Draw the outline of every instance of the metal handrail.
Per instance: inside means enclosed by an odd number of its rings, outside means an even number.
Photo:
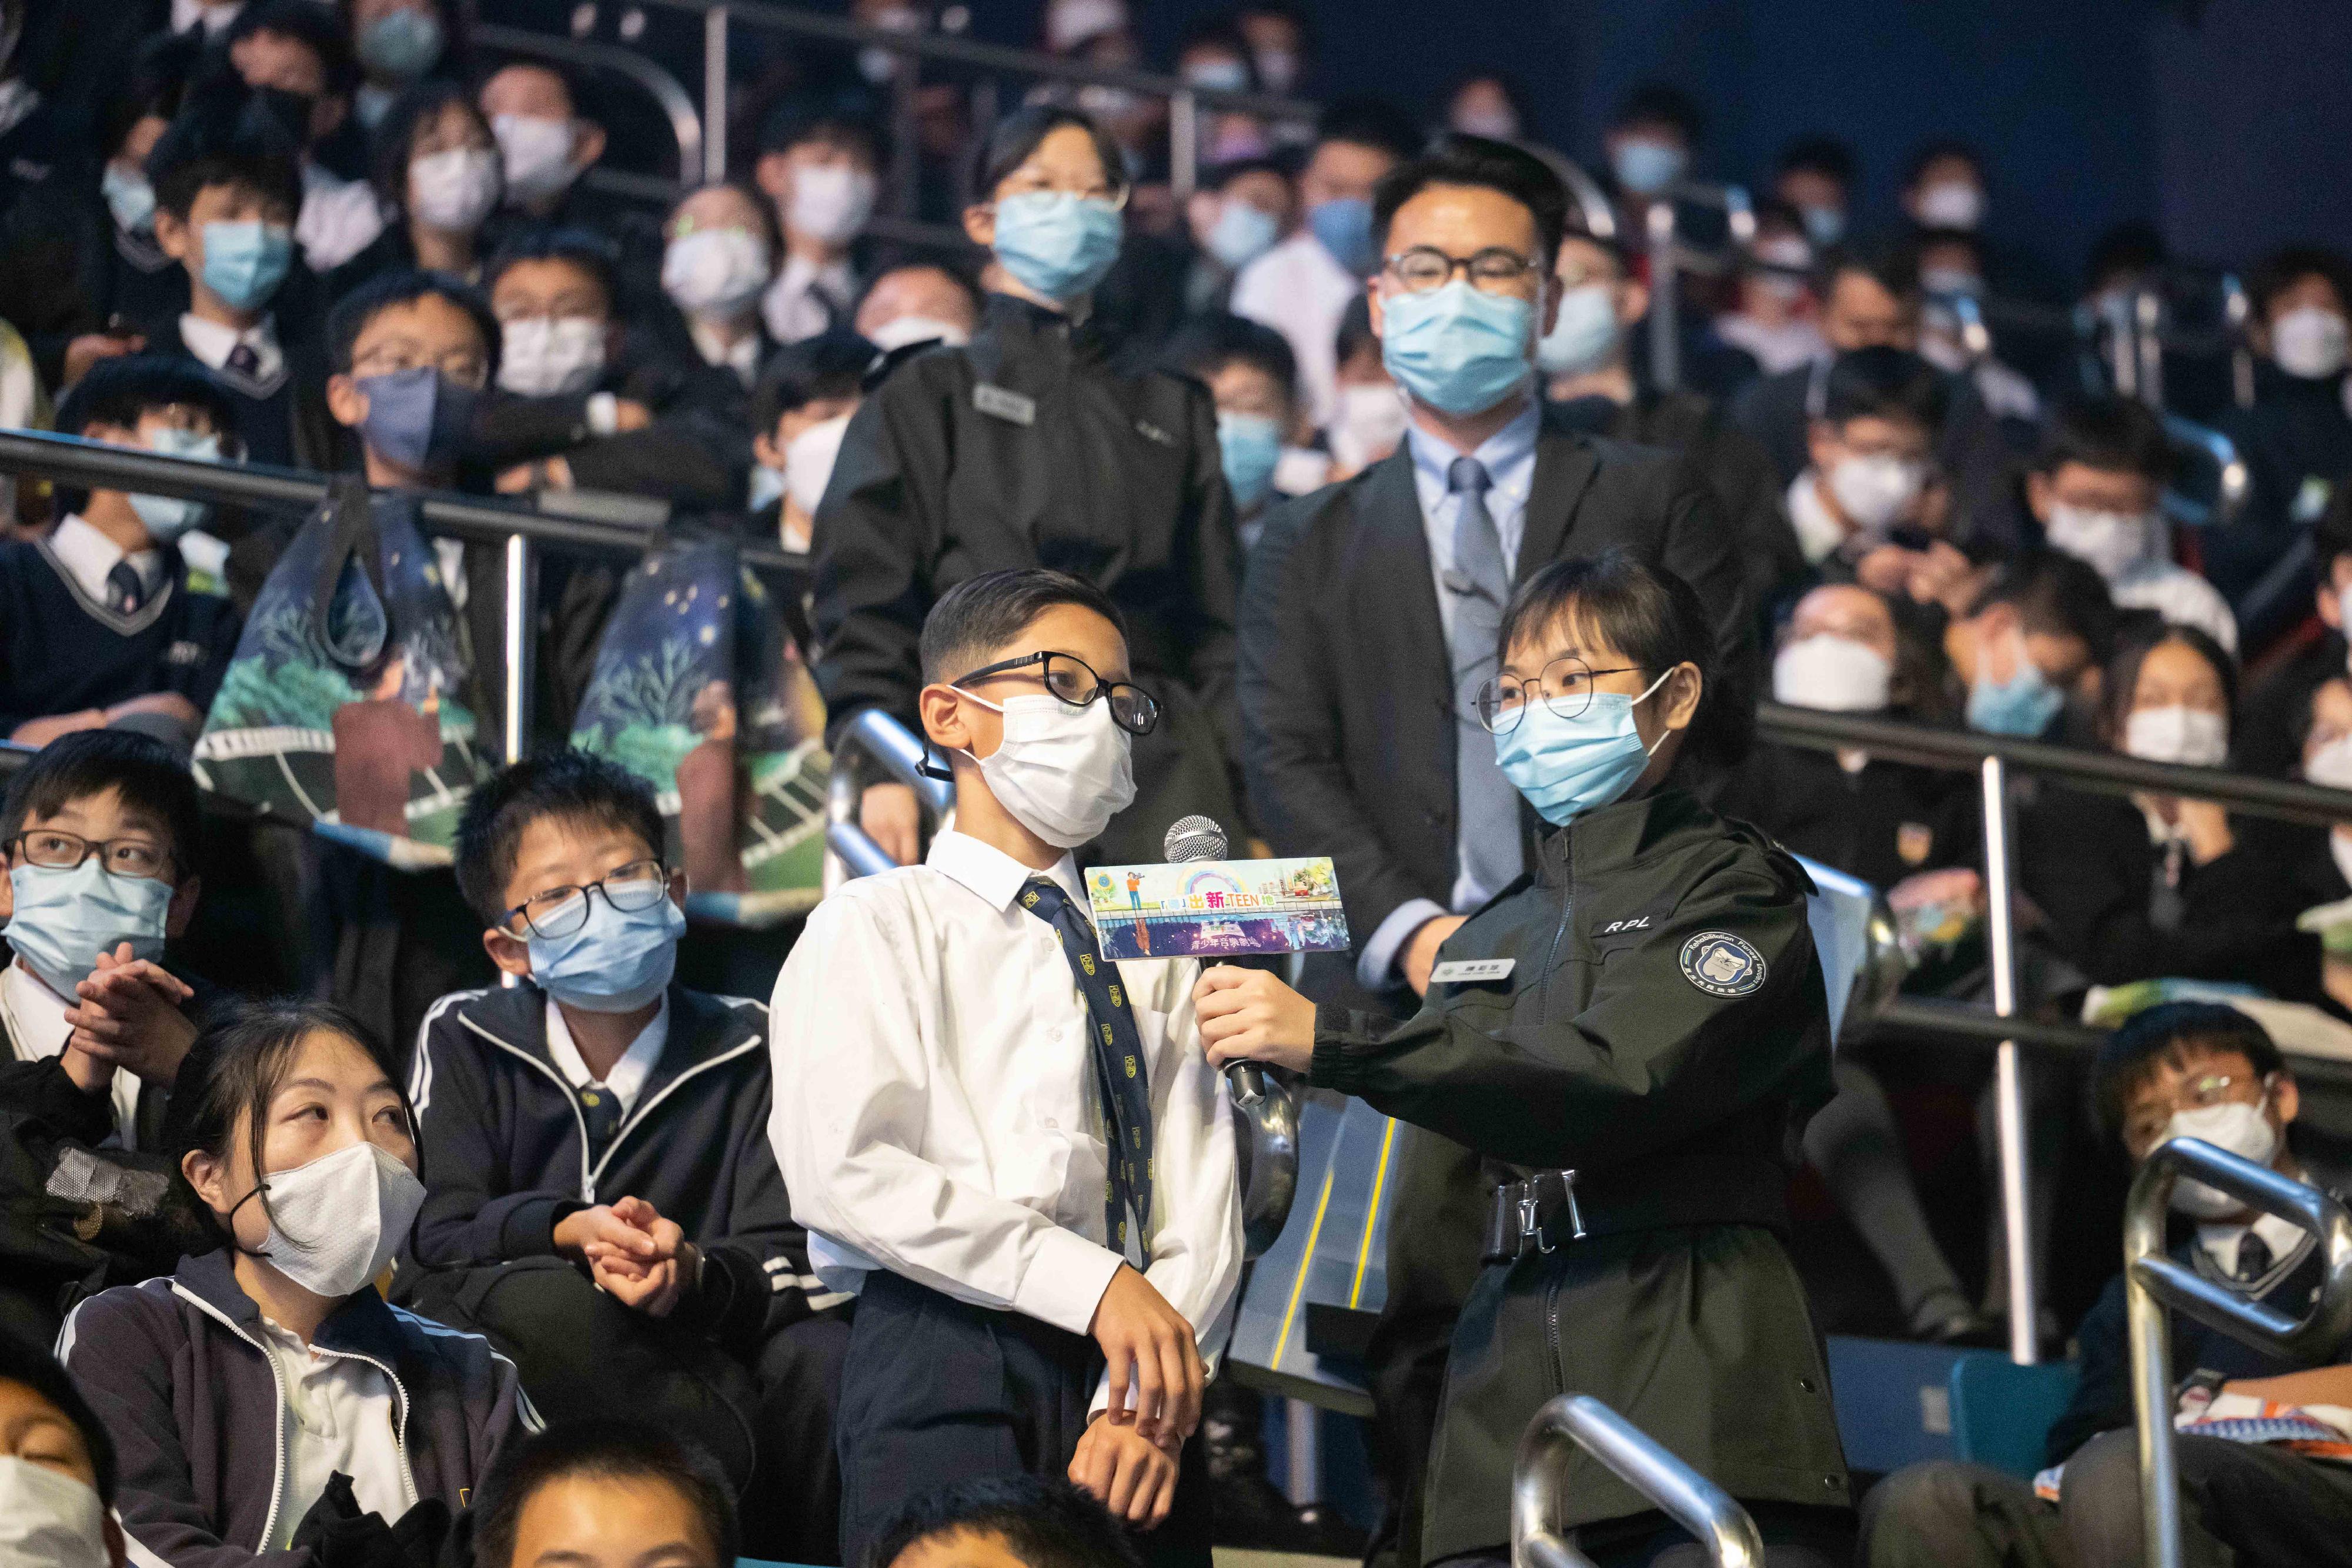
[[[866,764],[877,765],[894,780],[909,788],[940,827],[951,822],[954,802],[951,785],[922,770],[928,751],[924,743],[898,720],[876,707],[858,713],[841,731],[833,744],[826,802],[826,849],[822,886],[828,894],[845,881],[893,869],[898,863],[858,823],[863,788],[876,780],[868,777]]]
[[[2168,413],[2161,415],[2168,437],[2176,453],[2189,454],[2212,465],[2215,475],[2213,501],[2207,504],[2183,493],[2177,485],[2168,486],[2162,499],[2167,515],[2189,528],[2223,528],[2235,520],[2251,495],[2251,472],[2233,440],[2217,429]]]
[[[494,24],[481,24],[469,29],[472,41],[507,53],[527,55],[611,72],[626,78],[647,92],[668,120],[676,144],[680,181],[692,181],[705,164],[703,123],[691,97],[677,78],[648,57],[635,50]]]
[[[1548,1402],[1530,1422],[1518,1446],[1513,1473],[1511,1535],[1512,1568],[1593,1568],[1590,1559],[1554,1530],[1567,1464],[1574,1448],[1581,1448],[1696,1538],[1716,1568],[1763,1568],[1763,1543],[1753,1520],[1738,1502],[1598,1398],[1586,1395],[1562,1395]]]
[[[2352,1218],[2333,1196],[2200,1140],[2176,1137],[2157,1148],[2136,1176],[2126,1203],[2125,1249],[2126,1304],[2146,1560],[2150,1568],[2179,1568],[2182,1557],[2168,1306],[2271,1356],[2293,1360],[2333,1358],[2352,1329]],[[2183,1176],[2206,1183],[2255,1209],[2293,1221],[2314,1235],[2325,1259],[2323,1280],[2305,1317],[2296,1320],[2206,1279],[2166,1256],[2166,1216],[2175,1181]]]

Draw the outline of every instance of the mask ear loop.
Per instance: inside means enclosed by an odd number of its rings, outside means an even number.
[[[264,1194],[267,1185],[267,1176],[257,1178],[255,1186],[235,1203],[220,1222],[229,1247],[247,1256],[267,1260],[272,1255],[268,1249],[247,1249],[236,1240],[234,1229],[234,1216],[246,1203]],[[275,1228],[274,1216],[268,1216],[271,1228]],[[268,1216],[267,1205],[264,1215]]]
[[[1629,707],[1646,700],[1656,692],[1676,670],[1682,666],[1678,664],[1661,674],[1643,693],[1630,700]],[[1643,750],[1645,759],[1653,758],[1655,752],[1674,731],[1670,728],[1662,730],[1656,741]]]

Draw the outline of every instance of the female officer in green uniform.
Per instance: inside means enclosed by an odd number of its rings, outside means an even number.
[[[1548,565],[1519,587],[1502,622],[1502,673],[1479,700],[1503,768],[1547,825],[1524,874],[1445,942],[1422,1010],[1404,1023],[1308,1002],[1265,972],[1212,968],[1197,992],[1210,1059],[1273,1061],[1478,1151],[1496,1192],[1482,1274],[1457,1322],[1424,1501],[1419,1562],[1508,1553],[1510,1469],[1520,1435],[1542,1404],[1563,1391],[1595,1395],[1750,1508],[1778,1564],[1844,1563],[1851,1505],[1821,1345],[1780,1236],[1803,1121],[1832,1094],[1827,1009],[1805,907],[1811,883],[1795,862],[1754,829],[1717,817],[1675,781],[1677,759],[1731,716],[1711,711],[1713,643],[1701,604],[1685,583],[1617,551]],[[1562,1528],[1598,1561],[1647,1562],[1658,1538],[1682,1539],[1638,1494],[1580,1453],[1563,1489]]]

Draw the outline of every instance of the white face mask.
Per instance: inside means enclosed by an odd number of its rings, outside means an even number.
[[[258,1253],[294,1283],[327,1298],[351,1296],[379,1276],[408,1234],[425,1200],[425,1191],[415,1174],[401,1160],[374,1144],[355,1144],[289,1170],[269,1174],[262,1184],[268,1195],[269,1230]]]
[[[798,434],[785,445],[784,492],[803,512],[814,517],[834,469],[850,416],[843,414],[814,424]]]
[[[2045,531],[2050,545],[2091,565],[2110,583],[2131,569],[2148,559],[2155,519],[2147,515],[2102,511],[2053,501]]]
[[[2352,789],[2352,736],[2345,736],[2325,743],[2311,753],[2304,767],[2305,778],[2312,784],[2341,789]]]
[[[2232,1102],[2176,1112],[2168,1124],[2166,1139],[2179,1137],[2196,1138],[2261,1166],[2269,1166],[2278,1147],[2278,1133],[2263,1112],[2268,1097],[2266,1089],[2263,1105]],[[2226,1219],[2246,1207],[2240,1199],[2202,1183],[2183,1179],[2175,1182],[2169,1206],[2182,1213],[2205,1221]]]
[[[829,246],[845,244],[861,231],[875,207],[878,185],[874,173],[840,164],[794,166],[792,172],[792,190],[783,215],[787,227]]]
[[[728,319],[740,313],[755,300],[768,281],[770,256],[763,239],[738,228],[699,230],[671,242],[666,250],[661,277],[665,291],[688,315]]]
[[[1893,665],[1883,654],[1859,641],[1824,632],[1793,641],[1780,650],[1773,665],[1773,693],[1775,700],[1786,705],[1829,712],[1876,712],[1888,706]]]
[[[1327,435],[1334,456],[1349,468],[1360,468],[1390,454],[1403,437],[1407,415],[1397,389],[1390,383],[1358,383],[1342,386],[1339,392],[1339,410]]]
[[[1849,519],[1862,529],[1874,531],[1887,528],[1901,518],[1921,494],[1927,476],[1927,465],[1920,460],[1901,458],[1888,453],[1843,457],[1833,465],[1828,476],[1830,492]]]
[[[528,398],[575,394],[592,388],[601,377],[605,361],[606,329],[604,323],[587,317],[534,317],[511,320],[502,324],[499,385],[504,390]]]
[[[2227,758],[2227,728],[2222,716],[2207,711],[2177,706],[2137,709],[2126,719],[2124,749],[2128,755],[2148,761],[2185,766],[2219,767]]]
[[[502,113],[492,120],[492,131],[499,147],[508,201],[519,204],[541,201],[566,189],[580,171],[573,166],[574,130],[571,120]]]
[[[467,233],[478,228],[498,204],[503,188],[499,154],[485,149],[457,149],[415,159],[409,167],[411,209],[418,221],[439,231]]]
[[[2347,360],[2347,325],[2345,316],[2326,307],[2308,305],[2296,307],[2283,313],[2271,327],[2273,355],[2280,369],[2299,378],[2315,379],[2332,377],[2344,370]]]
[[[965,328],[936,319],[923,316],[902,316],[883,323],[866,334],[867,340],[882,351],[887,353],[914,343],[936,341],[950,347],[962,347],[970,341],[970,331]]]
[[[76,1478],[43,1465],[11,1456],[0,1456],[0,1568],[108,1568],[110,1561],[103,1532],[103,1509],[96,1491]]]
[[[1972,230],[1981,222],[1984,209],[1984,195],[1975,184],[1965,181],[1943,181],[1922,189],[1917,198],[1917,215],[1923,226]]]
[[[961,694],[1003,715],[1003,737],[995,752],[975,759],[994,798],[1024,826],[1051,845],[1071,850],[1097,837],[1135,798],[1130,737],[1113,722],[1107,698],[1076,707],[1045,692],[1012,696],[1000,707],[967,692]]]

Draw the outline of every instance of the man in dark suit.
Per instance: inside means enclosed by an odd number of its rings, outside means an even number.
[[[1548,561],[1622,544],[1687,580],[1709,608],[1729,670],[1747,669],[1751,638],[1734,531],[1704,478],[1682,458],[1575,433],[1544,411],[1533,353],[1559,308],[1551,279],[1569,204],[1548,168],[1513,147],[1456,136],[1383,179],[1374,201],[1384,264],[1369,285],[1372,324],[1410,411],[1406,439],[1390,458],[1270,515],[1243,591],[1239,646],[1244,762],[1253,810],[1279,854],[1332,853],[1356,952],[1309,957],[1304,988],[1318,999],[1408,1012],[1427,984],[1438,945],[1475,908],[1520,876],[1529,824],[1474,709],[1478,686],[1496,673],[1496,637],[1512,583]],[[1478,1268],[1485,1206],[1475,1155],[1433,1134],[1413,1133],[1391,1228],[1388,1303],[1371,1356],[1391,1517],[1410,1562],[1419,1541],[1416,1503],[1454,1318]]]

